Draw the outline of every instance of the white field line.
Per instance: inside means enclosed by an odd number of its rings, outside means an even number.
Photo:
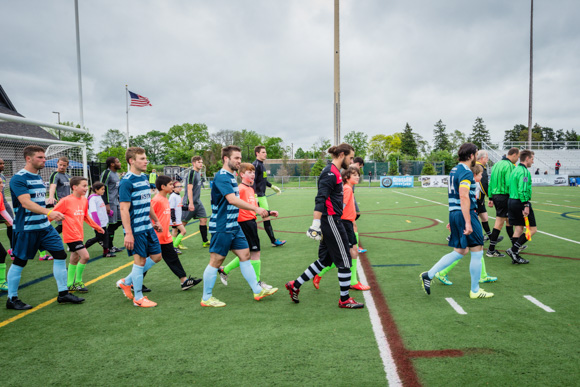
[[[380,318],[370,291],[363,292],[363,294],[367,310],[368,310],[371,323],[383,364],[389,386],[402,386],[402,383],[398,375],[397,368],[394,359],[381,323]],[[368,284],[362,265],[358,259],[357,262],[357,270],[360,281],[364,284]]]
[[[580,244],[580,242],[552,234],[539,230],[537,230],[537,232],[543,234],[559,239],[577,244]],[[393,192],[401,194],[407,196],[419,199],[437,204],[444,206],[448,206],[445,204],[427,199],[397,191],[393,191]],[[490,219],[495,219],[495,217],[489,216]]]
[[[444,223],[444,222],[438,219],[435,219],[436,221],[440,223]]]
[[[522,296],[534,304],[547,312],[556,312],[553,309],[542,303],[532,296],[528,295],[526,295]]]
[[[458,314],[462,315],[466,315],[468,313],[452,298],[445,298],[445,299]]]

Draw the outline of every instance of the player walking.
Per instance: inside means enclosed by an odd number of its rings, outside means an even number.
[[[269,187],[279,195],[281,192],[280,188],[271,184],[267,179],[267,172],[264,166],[264,162],[267,158],[267,152],[265,147],[260,145],[254,148],[256,159],[252,164],[255,166],[255,178],[253,188],[257,196],[257,201],[259,206],[267,211],[269,210],[269,206],[267,198],[265,194],[266,187]],[[275,237],[273,229],[271,225],[270,217],[266,216],[263,220],[264,229],[269,237],[273,247],[278,247],[285,244],[287,240],[280,240]]]
[[[199,229],[202,239],[202,247],[209,247],[210,243],[207,236],[208,232],[207,225],[207,216],[206,211],[200,199],[202,185],[201,172],[203,168],[203,160],[201,156],[192,156],[192,168],[187,177],[185,185],[186,190],[183,199],[183,206],[184,210],[182,220],[185,226],[192,219],[199,219],[200,222]],[[186,249],[185,246],[179,245],[178,248],[182,249]]]
[[[203,296],[201,302],[201,306],[208,307],[222,307],[227,305],[211,295],[218,274],[218,270],[230,250],[240,258],[240,271],[250,286],[254,294],[254,300],[259,300],[276,292],[278,288],[266,289],[261,288],[257,281],[255,272],[250,261],[250,252],[248,242],[237,221],[239,214],[239,209],[254,211],[263,218],[268,215],[268,211],[245,202],[240,199],[238,185],[233,172],[239,169],[241,162],[241,151],[239,147],[230,145],[222,149],[221,155],[224,167],[216,173],[211,191],[211,197],[212,213],[209,224],[209,231],[212,235],[210,243],[210,261],[204,272],[203,278],[204,282]]]
[[[7,219],[0,215],[0,223],[6,223],[7,236],[9,241],[9,247],[8,254],[12,256],[13,240],[12,242],[13,228],[12,223],[14,218],[14,214],[11,205],[9,204],[5,194],[5,189],[7,186],[7,179],[3,173],[5,167],[5,163],[3,159],[0,159],[0,179],[3,184],[3,189],[2,187],[1,192],[3,199],[3,204],[11,219],[10,225],[8,224]]]
[[[105,192],[102,196],[109,218],[108,229],[110,252],[115,253],[123,250],[113,245],[115,232],[122,224],[120,209],[119,194],[120,179],[118,172],[122,167],[119,159],[113,156],[106,158],[107,169],[102,174],[100,178],[102,183],[105,184]]]
[[[481,260],[483,256],[483,232],[477,216],[476,209],[475,183],[473,173],[469,168],[475,164],[475,155],[478,147],[471,143],[465,143],[458,150],[459,164],[450,171],[448,191],[449,211],[449,220],[451,235],[448,245],[455,248],[452,252],[444,256],[427,272],[421,273],[420,277],[422,286],[426,294],[430,295],[430,284],[436,273],[442,271],[471,251],[471,261],[470,265],[471,283],[470,298],[488,298],[493,297],[493,293],[486,292],[478,286],[481,273]]]
[[[14,261],[9,270],[7,277],[8,286],[7,309],[25,310],[33,308],[18,298],[18,289],[23,269],[26,265],[28,260],[33,260],[36,253],[39,249],[46,250],[54,257],[53,266],[53,273],[57,283],[58,291],[57,302],[62,303],[82,303],[84,299],[69,293],[67,287],[66,255],[62,241],[56,230],[52,227],[47,217],[49,214],[53,220],[64,220],[64,215],[56,210],[47,210],[45,201],[46,189],[39,172],[45,165],[46,160],[44,148],[38,146],[31,145],[24,148],[25,167],[13,176],[10,182],[10,189],[15,212],[14,229]]]
[[[530,240],[537,230],[535,216],[530,201],[532,197],[532,181],[531,174],[528,168],[532,167],[534,160],[534,152],[527,150],[520,151],[520,163],[510,175],[510,179],[509,200],[508,204],[509,210],[509,220],[511,225],[515,227],[512,247],[505,251],[511,259],[513,264],[526,264],[530,262],[522,257],[518,254],[523,248],[528,239],[523,232],[526,216],[529,221]]]
[[[179,254],[183,254],[179,248],[182,239],[186,234],[186,229],[182,222],[183,207],[182,200],[180,193],[183,187],[182,182],[174,179],[173,184],[173,191],[169,197],[169,202],[171,214],[170,224],[172,227],[172,232],[173,244],[175,251]]]
[[[340,288],[340,299],[338,304],[339,308],[347,308],[354,309],[363,308],[364,304],[356,302],[349,294],[351,282],[351,271],[352,261],[349,249],[349,240],[341,219],[343,208],[343,183],[340,168],[347,169],[352,162],[354,155],[354,149],[351,145],[344,143],[337,146],[332,146],[327,152],[332,155],[332,163],[323,168],[318,181],[318,190],[315,200],[315,205],[312,225],[306,234],[311,238],[320,241],[318,254],[319,258],[314,262],[294,281],[290,281],[285,285],[293,302],[299,303],[298,294],[303,283],[311,279],[326,267],[334,263],[338,270],[338,276]]]
[[[6,280],[6,264],[5,260],[8,253],[2,244],[0,242],[0,291],[8,291],[8,286]],[[12,230],[13,220],[12,216],[8,212],[4,202],[4,193],[3,195],[4,187],[4,181],[0,179],[0,217],[2,217],[4,223]]]

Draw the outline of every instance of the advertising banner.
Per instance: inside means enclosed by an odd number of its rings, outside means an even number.
[[[532,174],[532,186],[569,186],[569,175],[554,175],[550,174],[546,175],[536,175]]]
[[[381,176],[380,180],[380,184],[381,188],[412,188],[414,184],[414,176]]]
[[[421,186],[425,188],[431,188],[433,187],[438,188],[443,187],[447,187],[448,185],[449,176],[447,175],[430,175],[432,176],[426,175],[428,176],[420,176],[419,179],[421,183]]]

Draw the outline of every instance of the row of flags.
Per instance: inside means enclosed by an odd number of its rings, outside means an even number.
[[[148,106],[152,106],[148,98],[145,97],[137,94],[130,91],[128,91],[130,96],[131,100],[130,106],[135,106],[139,107]]]

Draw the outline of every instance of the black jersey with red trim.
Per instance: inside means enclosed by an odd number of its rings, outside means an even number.
[[[331,163],[322,170],[318,182],[318,191],[315,200],[315,211],[322,212],[323,215],[336,215],[340,217],[342,215],[343,207],[343,184],[340,171],[335,165]]]

